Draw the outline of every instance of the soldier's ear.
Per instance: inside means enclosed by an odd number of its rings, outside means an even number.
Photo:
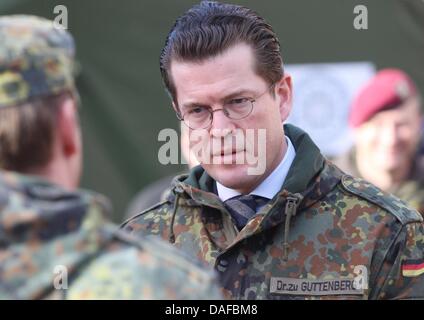
[[[77,112],[77,106],[75,100],[71,97],[66,97],[62,102],[58,116],[58,123],[59,139],[61,143],[62,152],[66,157],[70,157],[79,152],[80,144],[80,129]]]

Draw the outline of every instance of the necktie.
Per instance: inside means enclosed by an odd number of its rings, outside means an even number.
[[[258,196],[254,195],[243,195],[234,197],[224,202],[225,206],[235,220],[237,228],[240,230],[246,225],[250,218],[256,214],[257,209],[266,204],[269,200],[263,197]]]

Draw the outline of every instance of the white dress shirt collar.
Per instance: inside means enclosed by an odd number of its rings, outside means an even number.
[[[268,199],[272,199],[280,190],[287,176],[288,172],[295,157],[296,153],[293,145],[289,138],[285,136],[287,143],[287,150],[282,160],[279,164],[267,178],[251,192],[249,194],[260,196]],[[233,197],[241,195],[238,191],[226,187],[216,181],[217,191],[219,197],[223,202]]]

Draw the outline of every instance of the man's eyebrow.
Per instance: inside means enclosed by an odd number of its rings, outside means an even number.
[[[207,108],[210,107],[210,106],[206,104],[193,102],[189,102],[189,103],[182,104],[182,108],[186,109],[198,107],[203,107]]]
[[[254,94],[253,90],[246,89],[242,89],[237,91],[236,91],[225,96],[221,99],[221,102],[225,102],[232,99],[233,98],[243,96],[249,95],[247,96],[253,96]],[[204,103],[188,102],[189,103],[182,104],[182,108],[205,107],[207,108],[211,106],[209,105]]]
[[[250,90],[246,89],[241,89],[226,96],[221,100],[226,101],[236,97],[245,96],[247,95],[252,96],[254,95],[254,92]]]

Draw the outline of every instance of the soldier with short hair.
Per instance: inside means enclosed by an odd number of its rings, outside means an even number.
[[[172,192],[166,200],[134,217],[123,225],[124,230],[136,235],[153,235],[163,238],[215,268],[220,276],[221,287],[226,297],[236,299],[387,299],[424,298],[424,230],[421,216],[398,199],[362,180],[343,173],[322,155],[307,133],[292,125],[282,125],[289,115],[292,104],[292,78],[283,71],[279,42],[271,26],[255,12],[242,6],[208,1],[203,1],[180,16],[169,33],[161,55],[161,72],[178,118],[190,128],[192,147],[198,149],[197,156],[201,165],[175,180]],[[264,171],[249,170],[260,162]],[[243,143],[236,143],[239,136],[244,137]]]
[[[38,299],[55,298],[78,299],[213,299],[221,297],[215,282],[213,273],[196,264],[167,244],[153,239],[138,239],[122,232],[109,222],[110,206],[107,199],[96,193],[77,189],[81,170],[81,136],[77,110],[78,96],[74,81],[74,40],[68,32],[55,28],[52,21],[33,16],[16,15],[0,17],[0,168],[0,276],[0,299]]]

